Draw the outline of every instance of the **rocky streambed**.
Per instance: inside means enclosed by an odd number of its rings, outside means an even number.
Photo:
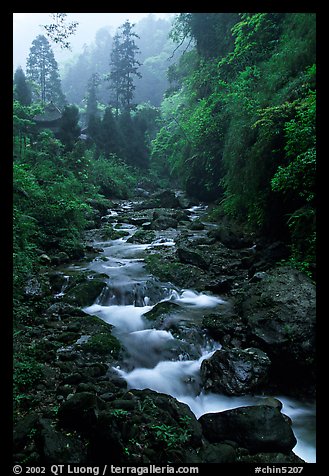
[[[18,341],[16,352],[33,348],[32,357],[39,366],[40,377],[25,405],[21,404],[14,430],[14,461],[54,463],[223,463],[244,462],[297,463],[315,461],[315,371],[315,286],[307,276],[289,267],[276,264],[288,255],[283,243],[263,243],[245,235],[229,223],[214,224],[207,221],[206,206],[190,204],[181,194],[164,191],[132,201],[121,201],[99,210],[99,226],[86,232],[85,257],[74,263],[43,258],[47,265],[42,279],[34,277],[26,288],[26,298],[38,310],[32,325]]]

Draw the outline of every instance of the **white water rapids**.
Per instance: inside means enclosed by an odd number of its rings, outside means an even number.
[[[189,357],[184,352],[180,352],[180,344],[192,345],[181,339],[175,338],[171,330],[159,330],[152,328],[152,321],[145,318],[144,314],[152,309],[155,305],[147,305],[149,301],[148,296],[144,296],[143,304],[138,307],[131,303],[117,302],[110,293],[105,303],[100,299],[94,304],[84,309],[86,313],[97,316],[106,322],[115,326],[113,332],[128,350],[130,355],[129,364],[123,362],[116,370],[127,382],[128,388],[141,389],[147,388],[170,395],[189,406],[197,418],[206,413],[223,411],[241,406],[259,404],[263,396],[244,396],[234,397],[218,394],[200,392],[200,367],[203,360],[209,358],[221,345],[206,337],[200,345],[197,356]],[[143,252],[151,245],[139,245],[127,243],[125,238],[96,244],[104,249],[104,260],[95,260],[89,264],[89,268],[102,273],[108,273],[110,286],[114,284],[116,288],[126,289],[138,283],[145,283],[150,277],[144,269]],[[292,451],[307,462],[315,462],[315,403],[306,404],[293,398],[277,395],[270,395],[279,399],[283,404],[282,412],[292,419],[294,432],[298,443]],[[191,290],[171,290],[163,301],[169,300],[179,305],[180,315],[172,318],[180,322],[185,319],[192,320],[214,310],[218,312],[225,303],[219,296],[209,295]],[[129,225],[127,229],[130,235],[136,230]],[[171,246],[173,242],[170,240],[161,244]]]

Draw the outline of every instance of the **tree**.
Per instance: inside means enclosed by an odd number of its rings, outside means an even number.
[[[141,75],[138,71],[138,67],[142,64],[136,59],[136,55],[139,50],[135,42],[135,38],[138,38],[138,35],[132,31],[134,24],[132,24],[127,20],[119,29],[120,32],[115,35],[114,39],[110,65],[112,69],[109,76],[110,84],[110,88],[114,90],[115,96],[115,106],[117,114],[120,106],[129,111],[131,108],[131,104],[135,88],[134,81],[134,76],[141,78]]]
[[[32,94],[33,101],[40,101],[44,104],[51,101],[58,106],[61,107],[65,105],[65,98],[61,88],[61,83],[58,69],[58,65],[55,59],[54,54],[46,37],[42,35],[38,35],[36,39],[32,43],[27,61],[27,77],[36,84]]]
[[[118,127],[122,135],[122,157],[128,165],[136,166],[140,168],[147,168],[148,164],[148,151],[145,142],[145,126],[142,121],[139,121],[138,118],[132,116],[128,110],[124,110],[118,118]]]
[[[74,105],[66,106],[63,112],[59,129],[58,136],[67,151],[71,151],[73,148],[81,132],[81,130],[78,124],[79,118],[79,109]]]
[[[99,115],[98,114],[97,97],[97,90],[99,85],[101,81],[100,76],[98,73],[93,73],[88,82],[87,99],[86,120],[88,125],[89,120],[92,115],[95,116]]]
[[[101,124],[100,137],[101,141],[100,145],[105,154],[105,156],[109,156],[109,154],[119,154],[120,150],[120,134],[114,117],[111,108],[107,107],[104,114]]]
[[[110,65],[112,69],[108,77],[110,84],[109,88],[114,91],[114,97],[113,101],[116,112],[116,118],[118,114],[120,104],[121,84],[121,60],[120,41],[120,37],[118,33],[113,37],[113,48],[111,54],[111,60]]]
[[[78,22],[74,21],[67,24],[66,21],[67,13],[51,13],[51,16],[54,21],[55,22],[49,25],[43,25],[46,31],[47,36],[57,44],[59,44],[62,49],[67,49],[71,50],[70,44],[68,40],[68,37],[75,33],[76,29],[78,25]]]
[[[31,89],[28,83],[27,83],[25,75],[21,67],[18,67],[15,72],[14,77],[14,99],[15,99],[20,102],[20,104],[24,106],[28,106],[31,104],[32,98]]]
[[[239,15],[236,13],[180,13],[174,23],[173,28],[170,34],[171,38],[177,43],[179,43],[178,48],[182,45],[187,38],[195,40],[197,52],[204,57],[211,58],[224,56],[229,52],[233,50],[234,44],[233,37],[231,31],[232,27],[239,21]]]
[[[84,46],[81,54],[75,56],[68,62],[66,62],[62,80],[62,86],[67,98],[68,102],[80,105],[85,97],[88,84],[92,75],[97,73],[102,81],[98,86],[97,93],[99,101],[105,104],[109,101],[108,82],[104,80],[108,76],[109,70],[109,58],[112,47],[113,39],[107,27],[104,27],[96,32],[94,43]]]

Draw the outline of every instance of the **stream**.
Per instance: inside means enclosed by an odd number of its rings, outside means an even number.
[[[189,342],[189,335],[193,335],[193,324],[200,324],[203,316],[214,311],[219,312],[227,303],[222,297],[189,289],[179,289],[167,283],[161,283],[146,271],[144,260],[146,250],[159,246],[174,246],[175,230],[158,231],[156,239],[150,244],[134,244],[126,241],[137,229],[134,225],[122,223],[121,228],[129,233],[126,237],[114,240],[93,242],[94,246],[104,249],[94,260],[86,264],[85,268],[108,276],[107,288],[98,298],[94,304],[83,309],[86,313],[96,316],[114,326],[113,333],[129,352],[115,369],[118,374],[125,379],[129,389],[143,389],[147,388],[170,395],[189,406],[197,418],[206,413],[222,411],[246,405],[255,405],[268,396],[278,398],[283,404],[282,412],[292,418],[292,427],[298,442],[293,451],[307,462],[316,462],[315,441],[315,402],[305,403],[296,399],[282,395],[251,395],[234,397],[200,391],[200,380],[199,373],[202,360],[209,358],[221,346],[206,335],[198,335],[197,341]],[[170,315],[170,321],[161,329],[154,329],[152,321],[143,316],[161,301],[171,301],[179,306],[179,312]],[[194,219],[201,217],[205,212],[205,208],[201,206],[190,209]],[[174,331],[177,327],[184,330],[177,338]],[[149,292],[153,285],[157,292]],[[129,203],[125,202],[125,207],[129,211]],[[196,236],[205,231],[195,231]]]

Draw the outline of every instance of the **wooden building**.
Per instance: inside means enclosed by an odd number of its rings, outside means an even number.
[[[45,106],[43,113],[35,115],[33,119],[36,123],[39,129],[47,129],[51,130],[55,134],[59,132],[59,128],[60,122],[62,115],[61,111],[51,102]]]

